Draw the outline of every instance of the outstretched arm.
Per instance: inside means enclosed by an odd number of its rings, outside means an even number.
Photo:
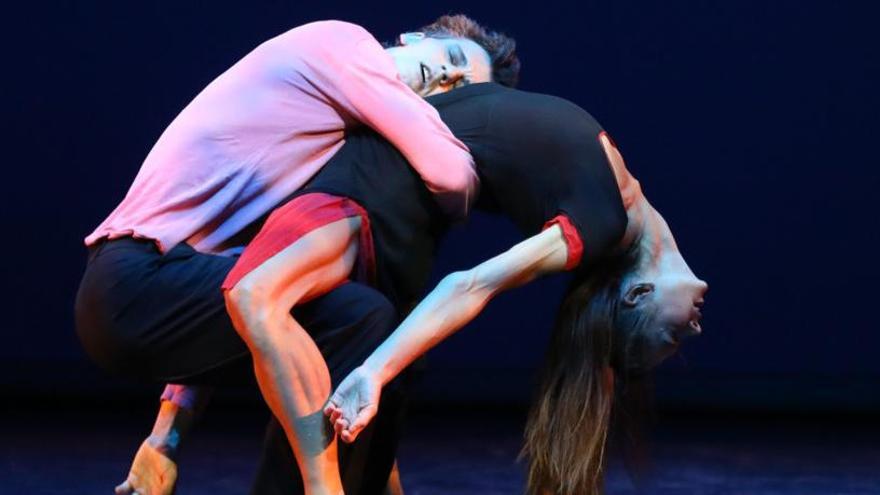
[[[525,284],[543,274],[561,271],[566,263],[567,249],[560,227],[555,225],[518,244],[509,250],[469,270],[448,275],[437,286],[412,312],[387,340],[357,369],[344,380],[333,394],[325,412],[331,419],[337,432],[345,442],[352,442],[375,414],[381,387],[390,381],[413,361],[473,319],[495,294]]]
[[[330,375],[326,364],[316,344],[289,312],[292,307],[304,299],[322,294],[348,278],[355,259],[360,218],[351,216],[311,231],[243,277],[234,287],[226,292],[227,307],[235,327],[251,351],[258,385],[269,407],[282,424],[301,471],[307,495],[342,494],[342,487],[338,469],[335,439],[328,431],[321,411],[330,394]]]

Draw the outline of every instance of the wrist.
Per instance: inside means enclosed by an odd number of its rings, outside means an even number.
[[[171,430],[160,432],[153,432],[145,439],[145,443],[166,457],[173,460],[176,458],[180,443],[180,434],[177,430],[172,428]]]
[[[177,454],[182,438],[185,432],[192,420],[192,412],[168,400],[162,400],[160,410],[150,434],[145,441],[149,445],[167,457],[172,458]]]
[[[386,366],[378,360],[367,359],[359,368],[359,372],[365,375],[369,378],[380,383],[384,387],[390,380],[389,374]]]

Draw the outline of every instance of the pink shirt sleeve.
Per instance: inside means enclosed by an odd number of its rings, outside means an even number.
[[[358,41],[353,52],[337,50],[327,53],[327,67],[335,74],[329,74],[340,96],[337,103],[356,119],[377,131],[392,143],[406,158],[434,194],[444,211],[455,217],[462,217],[467,214],[478,192],[479,180],[474,168],[474,162],[466,146],[454,136],[440,118],[438,112],[399,79],[393,61],[376,40],[365,31],[366,37]]]
[[[161,400],[169,401],[182,408],[194,411],[197,405],[197,396],[198,392],[196,388],[194,387],[183,385],[167,384],[161,396]]]

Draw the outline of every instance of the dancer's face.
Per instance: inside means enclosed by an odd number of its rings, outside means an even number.
[[[684,268],[671,269],[668,267],[637,272],[624,285],[623,304],[632,307],[648,318],[648,322],[637,337],[640,349],[640,358],[649,370],[676,352],[682,341],[686,338],[700,334],[702,330],[700,323],[702,317],[701,310],[708,287],[707,283],[699,279],[684,264]]]
[[[422,97],[445,92],[468,84],[491,81],[491,61],[487,52],[474,41],[464,38],[439,38],[427,37],[422,33],[405,33],[400,36],[400,46],[387,48],[386,52],[393,58],[401,80]]]

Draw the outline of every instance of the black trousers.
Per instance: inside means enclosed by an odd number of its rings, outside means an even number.
[[[160,382],[211,386],[254,383],[250,352],[235,330],[227,314],[220,286],[236,259],[200,253],[183,243],[161,255],[152,242],[123,238],[105,242],[90,250],[88,263],[77,295],[75,311],[77,331],[83,346],[93,360],[109,371],[138,379]],[[293,310],[293,315],[311,335],[327,361],[334,386],[365,359],[385,338],[397,323],[397,313],[385,297],[370,287],[350,282]],[[380,494],[390,472],[396,450],[404,405],[404,394],[397,383],[384,391],[379,415],[351,446],[340,444],[340,467],[347,494]],[[273,417],[268,428],[262,460],[253,489],[254,494],[302,493],[302,482],[291,450],[281,427]]]

